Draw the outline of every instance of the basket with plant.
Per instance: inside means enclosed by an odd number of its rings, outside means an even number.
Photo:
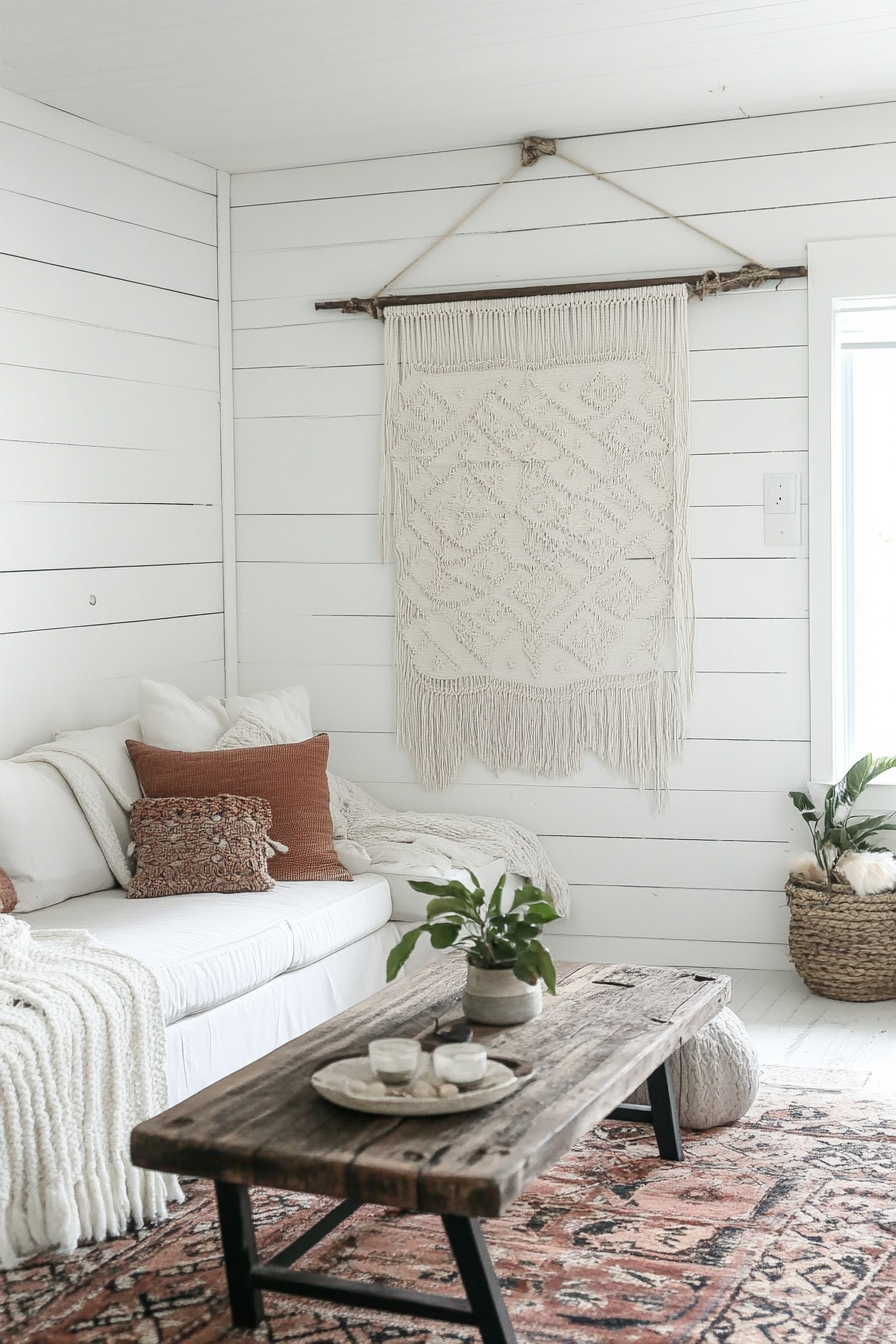
[[[828,997],[852,1001],[872,1001],[896,997],[896,856],[877,842],[883,832],[895,830],[894,812],[871,816],[854,814],[860,798],[873,779],[896,767],[896,757],[873,758],[870,753],[855,763],[839,782],[827,789],[820,809],[805,792],[793,791],[789,796],[809,827],[814,850],[792,856],[786,892],[790,911],[789,953],[801,978],[812,991]]]

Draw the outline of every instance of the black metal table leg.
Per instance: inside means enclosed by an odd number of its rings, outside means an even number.
[[[647,1086],[653,1125],[660,1156],[666,1160],[675,1161],[684,1161],[684,1154],[681,1139],[677,1101],[668,1061],[666,1061],[647,1078]]]
[[[251,1273],[257,1262],[257,1252],[248,1187],[217,1181],[215,1186],[229,1298],[233,1323],[237,1328],[254,1329],[263,1319],[262,1293],[252,1285]]]
[[[483,1344],[516,1344],[516,1337],[487,1248],[478,1219],[444,1214],[442,1219]]]
[[[393,1288],[378,1283],[356,1282],[322,1274],[297,1271],[287,1267],[316,1245],[359,1207],[355,1200],[344,1200],[266,1264],[258,1260],[248,1187],[218,1181],[216,1192],[233,1326],[253,1330],[264,1318],[262,1290],[468,1325],[478,1329],[484,1344],[516,1344],[516,1338],[485,1243],[478,1219],[444,1214],[443,1223],[467,1294],[464,1298]]]
[[[684,1154],[681,1140],[677,1100],[668,1060],[649,1076],[647,1083],[650,1105],[623,1103],[608,1114],[607,1119],[646,1124],[650,1124],[654,1129],[660,1156],[667,1161],[684,1161]]]

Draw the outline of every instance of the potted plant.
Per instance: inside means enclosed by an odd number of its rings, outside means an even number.
[[[552,995],[556,992],[556,973],[550,953],[538,939],[544,925],[560,917],[549,899],[542,890],[528,883],[516,892],[508,909],[502,910],[505,875],[488,898],[475,874],[468,870],[473,889],[454,879],[445,883],[411,882],[411,888],[435,898],[427,904],[427,921],[406,933],[387,959],[387,981],[393,980],[414,949],[422,934],[429,934],[434,949],[458,948],[465,951],[468,969],[462,1007],[467,1018],[475,1022],[499,1025],[522,1023],[540,1014],[542,1007],[541,981]]]
[[[825,996],[854,1002],[896,998],[896,856],[874,842],[880,833],[896,829],[892,821],[896,813],[854,817],[854,809],[867,786],[880,775],[896,766],[896,757],[874,758],[870,753],[855,763],[840,781],[828,788],[820,810],[806,793],[795,791],[788,794],[809,827],[814,852],[792,856],[786,889],[790,915],[789,948],[794,965],[809,989]]]

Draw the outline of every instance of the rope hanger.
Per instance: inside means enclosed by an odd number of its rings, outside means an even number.
[[[769,268],[731,245],[558,149],[556,140],[537,136],[527,136],[521,142],[520,162],[494,185],[441,235],[389,279],[370,297],[315,302],[316,310],[336,309],[348,314],[364,312],[375,318],[382,318],[385,307],[428,303],[522,296],[549,295],[678,283],[686,283],[689,296],[704,299],[710,295],[745,288],[756,288],[764,282],[808,275],[806,266]],[[741,258],[744,264],[735,272],[706,271],[701,275],[595,282],[574,282],[562,285],[523,287],[418,295],[394,295],[384,293],[422,260],[452,236],[508,182],[543,156],[555,156]]]

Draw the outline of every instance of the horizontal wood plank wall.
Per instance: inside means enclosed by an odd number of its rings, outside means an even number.
[[[685,759],[672,770],[672,797],[664,813],[590,757],[578,776],[551,783],[511,771],[497,779],[474,761],[442,796],[421,790],[394,739],[392,572],[378,561],[376,520],[382,378],[382,328],[367,318],[314,312],[313,300],[373,292],[513,165],[516,149],[508,146],[236,176],[232,184],[238,540],[242,690],[249,691],[301,681],[310,688],[316,726],[331,732],[333,767],[394,807],[467,811],[509,817],[535,829],[573,886],[573,914],[552,942],[560,952],[597,957],[771,968],[786,966],[785,852],[795,841],[787,789],[802,786],[808,773],[807,544],[774,550],[763,545],[762,474],[796,470],[807,485],[806,285],[798,280],[690,305],[692,456],[690,523],[697,606],[697,686]],[[807,239],[896,232],[896,104],[591,137],[568,143],[569,152],[768,264],[801,264]],[[476,217],[407,276],[405,292],[686,272],[737,265],[736,258],[554,159],[544,159],[496,195]]]
[[[216,178],[212,170],[0,90],[0,705],[0,755],[12,754],[63,729],[115,721],[136,712],[136,683],[146,674],[177,682],[196,695],[221,690],[223,658],[216,270]]]

